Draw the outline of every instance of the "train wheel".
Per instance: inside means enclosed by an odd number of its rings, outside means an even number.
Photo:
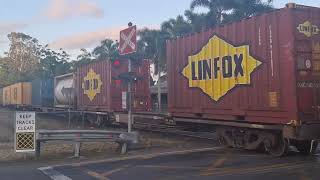
[[[318,142],[316,141],[314,141],[312,145],[312,141],[299,141],[295,143],[296,148],[298,149],[300,153],[308,155],[306,154],[314,154],[316,153],[317,145],[318,147]]]
[[[227,142],[225,138],[221,135],[219,135],[218,140],[220,145],[221,145],[226,148],[230,148],[231,147]]]
[[[289,150],[289,143],[288,139],[286,139],[281,136],[276,136],[273,141],[270,139],[267,140],[264,144],[265,144],[265,148],[272,156],[277,157],[281,157],[287,155],[287,154]]]
[[[231,148],[232,146],[232,144],[228,143],[228,138],[227,134],[226,136],[227,132],[225,128],[220,128],[216,129],[218,141],[220,145],[226,148]]]

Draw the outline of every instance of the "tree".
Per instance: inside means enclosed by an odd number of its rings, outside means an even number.
[[[95,48],[94,49],[92,53],[96,58],[97,59],[101,60],[110,59],[114,58],[119,56],[118,52],[118,48],[119,44],[117,41],[114,41],[110,39],[106,39],[102,41],[101,41],[100,45]]]
[[[55,51],[48,48],[48,44],[47,46],[41,48],[40,53],[41,51],[41,59],[39,65],[40,67],[38,73],[38,77],[44,78],[52,78],[58,75],[64,74],[71,71],[72,70],[72,66],[70,62],[69,63],[70,57],[70,56],[67,52],[62,49],[59,49],[59,52]]]
[[[190,6],[190,10],[185,11],[185,15],[194,27],[195,30],[197,31],[221,24],[239,20],[245,18],[261,13],[271,10],[272,8],[271,4],[272,0],[268,0],[264,2],[260,0],[193,0]],[[197,7],[202,7],[208,9],[208,13],[202,13],[200,14],[194,13],[195,8],[199,8]],[[201,25],[203,27],[197,27]]]
[[[187,19],[191,26],[192,30],[192,32],[198,32],[203,31],[209,27],[207,21],[207,15],[204,13],[196,13],[191,10],[186,10],[185,13],[185,15]]]
[[[31,36],[21,33],[12,32],[7,36],[10,42],[9,52],[5,52],[6,57],[1,58],[0,64],[3,70],[5,70],[8,74],[8,76],[12,76],[12,80],[16,81],[20,81],[28,79],[37,69],[40,58],[40,54],[39,49],[40,46],[37,39],[31,37]]]
[[[234,4],[233,4],[235,0],[193,0],[191,3],[190,8],[192,12],[195,8],[202,7],[208,9],[208,11],[204,16],[205,21],[206,19],[206,26],[208,27],[212,27],[212,26],[221,24],[223,20],[223,16],[224,17],[227,15],[228,11],[232,10]]]
[[[81,55],[80,53],[77,57],[77,61],[73,61],[73,66],[76,67],[86,64],[88,64],[94,60],[94,58],[91,52],[90,53],[87,49],[84,48],[80,49],[81,53]]]
[[[186,21],[182,15],[178,15],[176,19],[170,19],[167,21],[163,22],[161,26],[161,30],[168,33],[172,37],[176,37],[181,36],[188,33],[192,32],[192,27],[190,23]]]
[[[151,30],[146,28],[144,29],[139,31],[138,34],[139,38],[138,42],[139,54],[144,54],[146,58],[150,59],[156,66],[155,70],[155,74],[158,74],[159,71],[164,71],[165,73],[166,55],[166,40],[170,38],[170,33],[167,32],[162,30]]]
[[[17,76],[15,74],[11,73],[9,73],[8,69],[3,67],[0,67],[0,87],[3,87],[8,85],[12,83],[12,82],[16,82],[17,80]]]
[[[245,18],[249,17],[268,11],[272,10],[273,8],[271,4],[271,0],[267,1],[269,2],[264,3],[260,0],[235,0],[233,5],[233,9],[231,13],[224,17],[224,22],[228,22],[240,20]]]
[[[5,53],[5,57],[0,58],[0,84],[3,86],[18,82],[24,81],[28,81],[32,80],[36,78],[52,78],[57,75],[63,74],[70,71],[72,67],[69,62],[70,58],[67,52],[61,49],[59,51],[55,51],[48,48],[49,45],[43,46],[39,43],[37,39],[23,33],[11,32],[8,36],[10,43],[9,51]]]
[[[158,74],[158,79],[160,79],[161,73],[166,71],[166,40],[171,37],[170,36],[170,31],[168,32],[164,30],[157,30],[143,29],[143,30],[139,32],[139,39],[138,44],[140,48],[141,53],[142,52],[152,60],[155,65],[155,74]],[[158,81],[158,111],[161,112],[161,97],[160,84]]]

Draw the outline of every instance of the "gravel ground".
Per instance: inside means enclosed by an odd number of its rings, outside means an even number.
[[[182,137],[149,132],[140,132],[140,144],[131,148],[127,155],[139,154],[177,150],[215,146],[213,142],[208,140],[202,140],[186,137]],[[34,160],[34,154],[27,154],[15,153],[13,139],[14,135],[13,122],[13,112],[2,109],[0,109],[0,163],[7,162],[27,161]],[[82,143],[81,148],[81,157],[87,159],[97,159],[122,156],[118,151],[118,145],[115,143],[94,142],[90,143]],[[63,161],[73,156],[73,144],[69,143],[47,143],[42,145],[41,156],[37,161],[42,161],[46,162],[51,161]],[[39,115],[37,118],[37,129],[68,129],[68,118],[60,116],[61,117],[56,117],[45,115]],[[81,121],[73,120],[71,122],[71,129],[80,129],[82,124]],[[113,128],[106,128],[109,130],[116,130]],[[92,127],[86,125],[87,128],[92,129]]]

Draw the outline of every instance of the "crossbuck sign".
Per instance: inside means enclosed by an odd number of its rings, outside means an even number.
[[[132,26],[128,28],[121,31],[120,32],[120,43],[119,54],[122,55],[130,54],[136,52],[137,48],[136,33],[136,26]]]

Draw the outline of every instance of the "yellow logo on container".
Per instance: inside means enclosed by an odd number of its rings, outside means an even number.
[[[90,69],[86,76],[83,78],[82,89],[84,90],[84,94],[86,94],[90,100],[91,101],[93,100],[98,93],[100,93],[101,89],[102,83],[100,75],[96,74],[93,69]]]
[[[213,36],[209,41],[202,49],[199,53],[188,57],[188,65],[183,69],[182,73],[185,77],[189,79],[189,87],[195,87],[199,88],[206,94],[210,96],[213,100],[217,101],[226,94],[230,90],[239,85],[250,84],[250,75],[257,67],[261,65],[261,62],[250,56],[249,47],[250,46],[246,45],[236,47],[228,43],[222,39],[217,36]]]
[[[318,26],[314,25],[309,21],[305,21],[303,24],[299,24],[299,26],[297,28],[299,32],[304,34],[305,36],[310,37],[319,33],[320,29],[319,30]]]

